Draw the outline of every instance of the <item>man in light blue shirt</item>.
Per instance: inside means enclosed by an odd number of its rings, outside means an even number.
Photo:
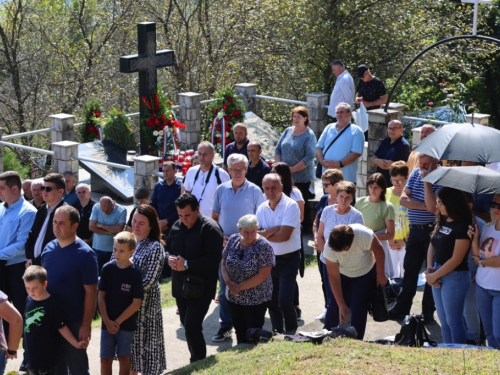
[[[330,124],[326,127],[321,135],[316,148],[316,157],[318,161],[322,166],[322,171],[334,168],[339,169],[343,172],[345,181],[352,182],[356,184],[359,159],[362,154],[364,145],[364,135],[362,129],[355,125],[351,124],[351,106],[343,101],[336,108],[337,122]],[[341,134],[332,146],[329,147],[332,142],[339,134]]]
[[[232,234],[238,233],[237,223],[240,218],[248,214],[255,214],[259,206],[265,199],[261,189],[256,185],[250,182],[245,178],[248,167],[248,160],[246,156],[238,153],[233,153],[227,158],[228,168],[228,172],[232,179],[219,185],[215,192],[212,213],[212,218],[219,223],[223,231],[224,237],[224,246]],[[226,285],[219,269],[220,290],[218,294],[219,298],[220,308],[219,312],[221,323],[219,332],[211,339],[216,342],[220,342],[230,337],[233,326],[225,294]]]
[[[343,62],[340,60],[334,60],[331,65],[332,73],[336,76],[336,80],[330,99],[328,110],[328,115],[334,118],[335,122],[337,117],[336,114],[336,106],[342,102],[347,102],[352,108],[354,104],[355,88],[353,78],[345,68]]]
[[[89,229],[94,232],[92,246],[97,256],[98,262],[99,275],[100,275],[103,265],[109,262],[113,249],[114,240],[113,239],[116,233],[122,232],[125,225],[127,212],[126,208],[116,203],[109,197],[103,196],[100,200],[99,204],[95,204],[93,207],[89,223]]]
[[[4,263],[0,267],[0,289],[7,295],[14,306],[22,315],[24,315],[27,293],[22,279],[25,269],[25,244],[27,240],[29,232],[33,224],[37,210],[22,197],[22,186],[21,179],[18,173],[14,171],[9,171],[0,174],[0,198],[4,201],[0,205],[0,263]]]

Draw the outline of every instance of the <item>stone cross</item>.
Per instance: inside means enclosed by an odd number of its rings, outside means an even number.
[[[170,50],[162,50],[156,51],[156,23],[152,22],[142,22],[137,24],[138,32],[138,54],[134,55],[129,55],[120,57],[120,72],[125,73],[139,73],[139,92],[140,112],[141,120],[144,116],[145,112],[145,107],[140,98],[144,96],[149,98],[157,87],[157,69],[175,65],[174,51]],[[141,146],[141,155],[148,155],[148,146],[146,143],[144,133],[141,126],[140,132]]]
[[[477,33],[477,25],[478,5],[481,4],[492,4],[492,0],[461,0],[462,3],[470,3],[474,4],[474,9],[473,26],[473,30],[472,35],[476,35]]]

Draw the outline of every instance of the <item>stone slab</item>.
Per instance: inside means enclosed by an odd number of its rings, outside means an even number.
[[[133,202],[134,186],[134,171],[115,168],[95,163],[80,160],[79,165],[91,174],[91,179],[92,191],[111,196],[112,198],[127,202]],[[127,165],[126,151],[111,141],[103,140],[105,141],[97,141],[81,144],[78,147],[79,156],[89,158],[120,164]]]
[[[256,115],[252,112],[246,112],[245,115],[245,119],[244,121],[247,126],[248,134],[248,138],[253,141],[257,141],[261,144],[262,148],[262,157],[266,159],[274,159],[274,153],[275,147],[279,140],[281,136],[279,132],[268,123]]]

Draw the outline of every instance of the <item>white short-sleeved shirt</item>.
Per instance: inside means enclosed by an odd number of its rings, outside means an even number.
[[[280,201],[274,210],[270,208],[268,200],[261,204],[257,210],[256,214],[260,228],[267,229],[277,226],[289,226],[294,228],[290,237],[287,241],[278,243],[272,241],[272,237],[268,240],[272,247],[276,256],[283,255],[299,250],[301,246],[300,237],[300,211],[296,202],[283,193]]]
[[[185,190],[188,191],[198,199],[200,206],[200,213],[211,218],[213,204],[215,192],[218,186],[217,179],[215,174],[216,170],[215,165],[214,167],[207,184],[206,182],[209,172],[203,172],[200,170],[200,166],[189,168],[184,183]],[[221,168],[218,169],[221,182],[222,183],[230,180],[230,176]],[[200,171],[196,180],[195,178],[198,171]]]
[[[349,250],[347,251],[338,252],[333,250],[325,242],[324,253],[326,259],[332,262],[339,263],[339,270],[341,274],[350,277],[359,277],[368,273],[373,267],[375,263],[375,258],[373,253],[370,249],[374,236],[374,232],[370,229],[360,224],[352,224],[348,225],[354,230],[354,240]]]

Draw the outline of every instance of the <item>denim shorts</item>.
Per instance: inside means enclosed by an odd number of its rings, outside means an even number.
[[[135,331],[128,331],[120,330],[115,334],[111,334],[106,330],[102,329],[101,332],[101,337],[100,358],[105,359],[110,358],[114,358],[115,354],[120,357],[126,357],[130,356],[131,352],[131,348],[133,341]]]

